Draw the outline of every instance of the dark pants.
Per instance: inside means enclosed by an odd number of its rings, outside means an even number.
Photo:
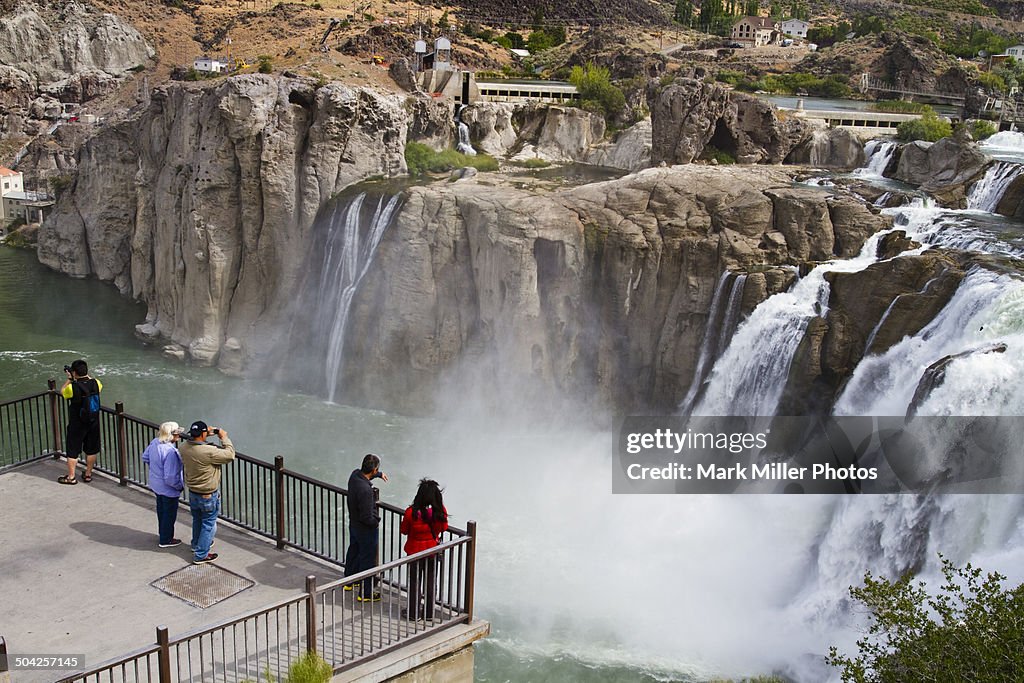
[[[159,543],[163,545],[169,544],[174,537],[174,530],[178,509],[178,498],[160,495],[156,495],[156,512],[158,520],[159,538]]]
[[[349,525],[350,542],[345,559],[345,576],[351,576],[376,566],[377,562],[378,538],[378,532],[377,528],[369,529],[361,526]],[[362,591],[364,596],[369,596],[372,590],[373,579],[367,579],[362,582]]]
[[[410,563],[409,568],[409,604],[408,613],[411,618],[424,618],[428,620],[433,619],[434,607],[436,596],[436,569],[440,558],[435,556]],[[421,595],[424,600],[424,605],[420,604]]]

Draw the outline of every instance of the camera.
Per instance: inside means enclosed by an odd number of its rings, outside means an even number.
[[[70,365],[64,365],[63,368],[66,373],[72,373],[72,369]]]
[[[220,437],[221,429],[218,427],[209,427],[208,430],[210,434],[215,436]]]

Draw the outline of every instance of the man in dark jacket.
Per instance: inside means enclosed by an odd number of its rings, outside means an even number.
[[[376,503],[376,490],[369,482],[378,477],[388,482],[387,476],[379,470],[380,458],[373,454],[367,454],[363,459],[361,467],[352,472],[349,479],[347,502],[349,517],[349,531],[350,541],[345,560],[345,575],[350,576],[372,568],[377,564],[379,516]],[[361,584],[361,589],[357,600],[364,602],[380,601],[381,597],[379,592],[373,591],[373,579],[364,579]]]

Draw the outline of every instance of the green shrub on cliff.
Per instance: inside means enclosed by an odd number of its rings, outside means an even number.
[[[405,146],[405,157],[409,173],[412,177],[429,173],[443,173],[457,168],[472,167],[480,171],[493,171],[498,169],[498,163],[493,157],[483,154],[472,156],[462,154],[455,150],[449,149],[436,152],[428,146],[422,143],[410,142]]]
[[[970,134],[972,139],[979,141],[990,137],[996,133],[997,129],[996,125],[989,121],[976,119],[972,119],[958,124],[957,129],[966,129]]]
[[[614,117],[625,108],[625,97],[621,89],[611,82],[609,69],[591,64],[584,66],[573,66],[568,80],[577,88],[580,96],[582,108],[604,114],[606,119]]]
[[[921,118],[903,122],[897,127],[897,138],[902,141],[911,141],[920,140],[933,142],[948,136],[952,134],[952,126],[948,120],[938,116],[932,108],[928,107],[922,114]]]
[[[976,683],[994,683],[1024,680],[1024,609],[1024,585],[1004,589],[1005,576],[992,572],[983,577],[981,570],[970,565],[960,568],[940,555],[944,581],[935,594],[930,593],[923,582],[912,583],[909,574],[893,581],[865,574],[863,587],[849,589],[851,597],[869,610],[869,625],[866,636],[857,641],[858,655],[852,658],[831,647],[827,662],[839,668],[843,683],[921,683],[935,681],[972,681]]]

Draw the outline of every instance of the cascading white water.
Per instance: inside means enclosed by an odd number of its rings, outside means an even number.
[[[904,415],[925,368],[944,357],[982,346],[987,342],[1005,341],[1024,332],[1024,285],[1016,278],[976,268],[964,280],[951,300],[933,320],[915,336],[906,338],[880,355],[866,358],[860,362],[836,403],[834,412],[839,415]],[[944,407],[931,404],[938,414],[949,414],[946,409],[960,410],[962,414],[997,414],[1007,406],[989,405],[994,386],[979,394],[976,378],[966,378],[967,391],[958,391],[956,397],[961,403],[947,401]],[[1015,355],[1009,350],[1002,354],[991,354],[989,361],[1003,366]],[[1024,364],[1024,337],[1020,337],[1019,353]],[[958,360],[948,372],[965,364]],[[948,378],[939,389],[938,397],[949,382]],[[980,403],[986,403],[987,409],[979,413]],[[1014,387],[1009,393],[1019,393]]]
[[[317,296],[318,310],[329,316],[329,324],[324,365],[328,401],[333,402],[337,393],[339,377],[343,367],[345,338],[352,302],[361,281],[369,269],[378,246],[398,206],[399,195],[392,196],[385,202],[385,197],[381,196],[365,234],[361,234],[362,208],[367,194],[361,193],[345,204],[336,205],[331,216]]]
[[[883,173],[890,163],[895,152],[898,147],[898,143],[888,140],[873,140],[868,142],[865,148],[865,153],[867,158],[866,167],[854,170],[854,175],[865,177],[869,177],[878,178],[883,177]]]
[[[985,153],[998,159],[1010,161],[1024,162],[1024,133],[1012,131],[999,132],[980,142],[979,147]]]
[[[711,416],[737,415],[746,416],[773,416],[784,389],[793,357],[810,320],[826,313],[830,289],[824,274],[835,271],[856,272],[875,262],[879,234],[868,240],[857,257],[846,261],[829,262],[816,267],[788,291],[775,294],[759,305],[737,330],[730,343],[713,367],[706,392],[691,414]]]
[[[993,164],[986,172],[985,176],[972,187],[968,195],[968,209],[990,212],[995,212],[999,202],[1010,183],[1024,171],[1024,165],[1001,161]]]
[[[708,369],[719,353],[725,348],[739,321],[741,300],[747,278],[747,274],[734,274],[727,271],[720,277],[714,293],[694,375],[687,393],[679,407],[680,413],[688,415],[704,383]],[[727,287],[730,291],[726,297],[725,293]]]
[[[855,649],[847,587],[860,584],[866,571],[893,579],[912,569],[933,586],[938,586],[937,557],[938,552],[958,563],[970,562],[1008,575],[1012,586],[1024,580],[1024,496],[931,495],[830,496],[804,500],[803,513],[819,530],[791,593],[783,595],[776,623],[830,634],[823,640],[849,653]],[[836,403],[835,415],[905,415],[925,368],[948,355],[1005,344],[1005,352],[980,352],[953,359],[946,368],[945,380],[928,394],[916,411],[920,415],[1022,415],[1024,410],[1024,282],[1013,276],[976,267],[968,274],[947,306],[920,332],[895,344],[883,354],[862,358]],[[709,415],[771,415],[775,410],[796,349],[812,316],[824,314],[829,291],[823,272],[840,264],[821,265],[785,293],[768,298],[750,314],[710,373],[706,393],[694,413]],[[1020,256],[979,220],[979,213],[940,209],[927,200],[917,200],[910,206],[885,210],[911,238],[924,243]],[[799,680],[824,680],[837,674],[812,664],[789,671]],[[873,262],[874,243],[842,269],[859,270]],[[806,645],[810,651],[821,652],[823,643]],[[804,552],[794,546],[785,552]],[[920,253],[927,245],[906,254]]]
[[[470,156],[476,156],[476,151],[471,144],[470,131],[468,125],[461,120],[462,112],[467,105],[460,105],[456,113],[455,121],[456,120],[458,135],[458,140],[456,148],[458,152]]]

